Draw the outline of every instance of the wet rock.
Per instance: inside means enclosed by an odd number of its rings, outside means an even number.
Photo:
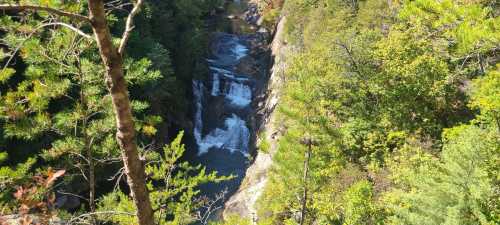
[[[263,27],[260,27],[258,31],[257,30],[257,35],[264,40],[266,40],[266,41],[270,39],[271,38],[271,34],[269,30]]]
[[[258,69],[258,65],[256,63],[255,59],[252,57],[245,57],[241,59],[241,63],[237,65],[236,70],[239,73],[246,74],[251,76],[255,76],[258,72],[257,67]]]
[[[216,97],[211,97],[210,104],[215,107],[207,107],[206,110],[207,110],[206,114],[209,119],[216,121],[223,121],[224,118],[228,116],[226,111],[224,109],[224,96],[214,96]]]
[[[258,22],[261,18],[261,14],[260,16],[257,4],[253,3],[250,3],[247,10],[244,14],[243,17],[246,22],[252,25],[258,25]]]

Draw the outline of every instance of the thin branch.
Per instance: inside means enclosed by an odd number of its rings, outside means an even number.
[[[116,179],[116,183],[115,184],[113,190],[117,190],[119,186],[120,182],[122,178],[125,173],[125,168],[123,167],[119,169],[117,173],[115,173],[112,177],[108,179],[108,181],[112,181],[112,180]]]
[[[227,189],[224,189],[224,190],[217,194],[216,194],[214,198],[212,199],[206,197],[202,197],[198,199],[194,200],[196,201],[203,203],[194,216],[196,220],[200,222],[203,225],[207,225],[209,221],[213,214],[214,213],[223,207],[223,203],[227,194]]]
[[[123,4],[115,6],[113,5],[108,6],[106,10],[106,15],[108,15],[115,11],[115,10],[119,11],[123,11],[128,13],[128,10],[124,9],[125,6],[133,5],[133,3],[123,3]]]
[[[75,167],[79,169],[81,174],[84,179],[88,182],[89,180],[85,174],[85,173],[84,169],[79,165],[81,164],[76,164]]]
[[[0,10],[8,10],[29,11],[44,11],[53,14],[66,17],[79,21],[90,22],[90,19],[87,17],[82,15],[64,11],[57,9],[54,8],[35,5],[27,5],[7,4],[0,4]]]
[[[64,195],[68,195],[73,196],[86,201],[88,202],[90,200],[82,196],[75,194],[67,192],[61,191],[55,191],[58,193]]]
[[[122,36],[122,38],[120,42],[119,48],[118,50],[119,54],[123,55],[125,48],[127,42],[130,36],[131,32],[134,28],[134,22],[133,20],[134,18],[139,12],[143,3],[143,0],[137,0],[132,10],[128,16],[127,18],[125,30]]]
[[[88,39],[90,39],[94,40],[93,36],[89,35],[77,28],[72,26],[69,24],[64,23],[60,22],[56,22],[52,23],[46,24],[46,26],[55,25],[63,26],[70,29],[71,30],[84,37]]]

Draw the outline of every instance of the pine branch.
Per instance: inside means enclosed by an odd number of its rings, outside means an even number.
[[[94,38],[93,37],[74,27],[68,24],[63,23],[59,22],[55,22],[51,23],[44,23],[36,28],[29,34],[27,38],[26,38],[16,47],[11,55],[3,67],[2,70],[7,68],[8,67],[18,51],[19,51],[26,41],[30,39],[37,31],[45,27],[49,26],[53,26],[57,25],[64,26],[72,30],[86,38],[88,38],[94,40]],[[1,6],[0,4],[0,8],[1,10]]]
[[[0,4],[0,10],[8,10],[29,11],[44,11],[53,14],[70,18],[78,21],[91,22],[89,18],[85,16],[78,14],[72,13],[49,7],[40,6],[36,5],[26,5],[6,4]]]

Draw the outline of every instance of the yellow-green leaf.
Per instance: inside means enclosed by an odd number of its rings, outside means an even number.
[[[11,68],[5,68],[1,70],[0,71],[0,83],[5,83],[15,72],[15,70]]]

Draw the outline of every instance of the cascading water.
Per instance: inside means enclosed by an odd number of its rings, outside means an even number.
[[[199,81],[193,81],[193,88],[192,86],[195,103],[195,107],[196,109],[194,119],[194,136],[197,143],[199,143],[202,139],[201,133],[203,126],[202,113],[203,103],[202,105],[203,95],[203,83]]]
[[[210,171],[216,171],[222,175],[234,175],[238,177],[222,184],[207,184],[203,189],[206,194],[216,193],[226,189],[230,192],[236,191],[244,175],[249,162],[249,145],[251,134],[247,124],[252,111],[250,106],[252,101],[252,78],[237,71],[238,64],[248,53],[245,37],[223,33],[218,33],[213,37],[211,48],[212,53],[208,61],[210,72],[207,80],[193,80],[192,84],[195,110],[194,115],[194,129],[193,133],[197,155],[193,161],[203,164]]]
[[[247,155],[246,150],[248,149],[249,131],[245,124],[245,121],[240,118],[233,113],[232,116],[225,119],[225,128],[216,128],[209,133],[205,136],[198,142],[197,140],[198,148],[198,154],[202,154],[207,153],[208,150],[213,147],[226,149],[233,153],[237,151]]]
[[[219,88],[220,90],[220,81],[219,74],[217,73],[213,73],[212,91],[211,94],[213,96],[218,96],[220,91]]]
[[[227,102],[223,110],[230,113],[224,120],[224,124],[220,127],[215,127],[205,134],[203,133],[204,129],[203,111],[211,105],[203,103],[207,96],[204,96],[205,86],[201,80],[193,80],[193,92],[195,103],[194,134],[196,143],[198,148],[198,155],[206,153],[211,149],[226,149],[233,153],[237,151],[245,155],[248,155],[248,144],[250,136],[245,120],[240,117],[237,112],[231,112],[234,108],[242,109],[249,106],[252,100],[252,91],[248,83],[248,79],[245,75],[234,72],[234,67],[238,64],[241,59],[247,55],[248,50],[246,46],[242,44],[240,39],[236,35],[222,34],[215,41],[213,52],[213,59],[208,59],[211,71],[211,96],[215,97],[223,95]],[[223,90],[221,91],[221,83],[224,83]],[[216,120],[218,118],[206,118]],[[211,99],[207,99],[208,104]]]
[[[226,93],[226,99],[230,100],[231,104],[232,104],[239,107],[244,107],[249,105],[251,101],[251,90],[249,86],[241,83],[235,82],[231,82],[229,86],[228,90]]]

